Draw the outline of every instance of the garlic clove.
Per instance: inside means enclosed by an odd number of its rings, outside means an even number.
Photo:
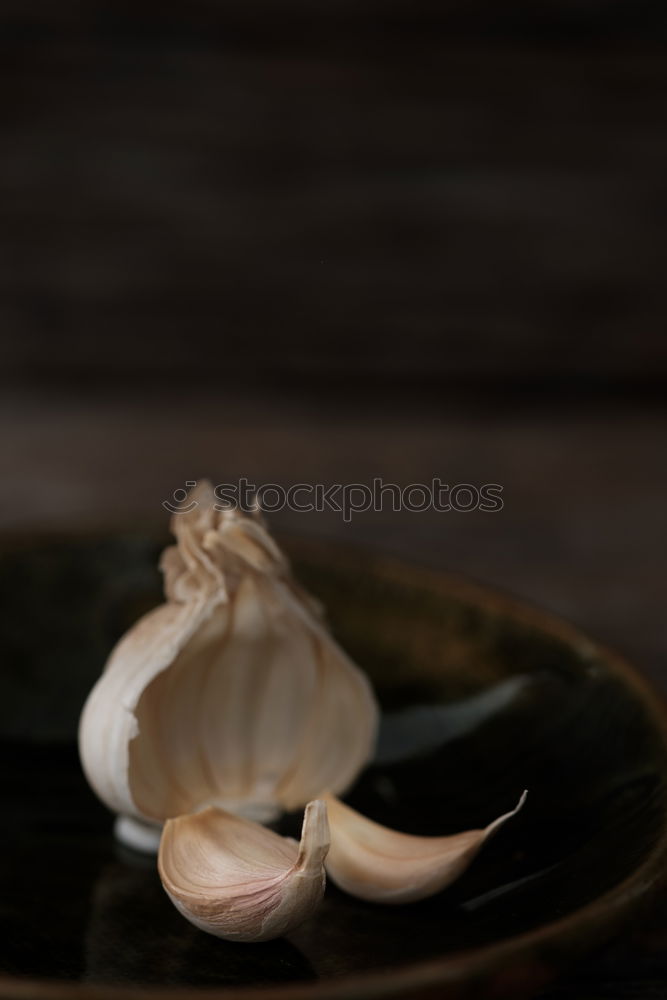
[[[162,884],[173,903],[186,919],[205,932],[233,941],[263,941],[282,936],[300,924],[314,912],[322,898],[325,885],[324,861],[329,847],[329,833],[326,804],[319,799],[308,804],[305,810],[300,845],[244,818],[213,808],[191,815],[168,820],[164,827],[159,851],[158,866]]]
[[[331,834],[331,846],[326,863],[327,874],[338,887],[361,899],[388,904],[399,904],[417,901],[439,892],[458,878],[468,867],[487,839],[522,808],[528,793],[524,791],[515,809],[499,817],[485,828],[442,837],[415,836],[391,830],[363,816],[330,794],[324,797],[327,804]]]
[[[267,822],[285,809],[301,808],[325,787],[335,794],[343,792],[372,755],[379,713],[368,680],[337,645],[324,624],[319,606],[295,583],[286,560],[259,517],[234,510],[216,511],[213,488],[203,481],[190,496],[198,506],[173,516],[172,527],[178,543],[162,553],[166,602],[139,621],[117,645],[83,709],[79,733],[81,760],[90,785],[113,811],[138,823],[141,836],[126,839],[149,848],[155,831],[167,819],[211,805]],[[123,838],[131,825],[121,821],[116,829]]]

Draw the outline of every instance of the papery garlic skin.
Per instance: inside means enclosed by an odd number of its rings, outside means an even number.
[[[172,526],[177,542],[162,557],[167,602],[143,617],[118,643],[83,709],[78,737],[85,776],[100,798],[119,815],[159,827],[165,820],[211,805],[266,821],[285,810],[302,807],[326,788],[336,793],[345,790],[370,757],[375,743],[378,710],[368,681],[329,635],[316,602],[302,591],[291,576],[288,563],[260,521],[234,510],[218,511],[212,487],[204,481],[188,496],[195,509],[173,515]],[[139,829],[139,842],[150,842]]]
[[[283,936],[311,916],[321,901],[326,882],[323,862],[330,847],[326,805],[321,801],[313,801],[306,806],[300,844],[240,817],[211,808],[199,813],[170,820],[164,826],[158,860],[160,877],[166,892],[181,914],[202,931],[233,941],[264,941]]]
[[[330,795],[326,796],[331,834],[331,846],[326,863],[327,875],[339,888],[361,899],[386,904],[402,904],[418,901],[439,892],[457,879],[469,866],[487,839],[522,808],[528,794],[524,791],[515,809],[499,817],[485,828],[443,837],[414,836],[389,829],[365,817]]]

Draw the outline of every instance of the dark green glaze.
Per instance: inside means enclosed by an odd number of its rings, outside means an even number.
[[[394,908],[360,903],[330,887],[320,912],[287,940],[261,945],[233,945],[205,936],[181,919],[163,894],[152,862],[120,850],[110,837],[111,818],[89,791],[79,770],[73,739],[80,706],[116,636],[161,597],[154,565],[162,540],[131,535],[36,543],[7,548],[0,562],[3,668],[0,683],[0,776],[4,806],[0,858],[0,996],[15,996],[24,987],[34,995],[103,997],[123,986],[125,997],[147,995],[169,985],[191,995],[199,987],[265,989],[264,996],[444,996],[497,996],[528,996],[574,955],[603,940],[646,900],[664,870],[667,851],[667,750],[662,709],[640,680],[615,657],[563,623],[458,579],[318,543],[289,543],[300,579],[325,602],[332,625],[343,645],[371,675],[384,710],[377,759],[348,794],[353,805],[382,822],[415,833],[443,833],[481,826],[513,807],[524,787],[530,790],[524,811],[501,830],[458,884],[424,903]],[[294,833],[299,817],[286,817],[280,828]]]

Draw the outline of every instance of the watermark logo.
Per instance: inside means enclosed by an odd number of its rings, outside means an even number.
[[[179,488],[174,491],[171,500],[162,501],[162,506],[167,510],[173,513],[185,513],[193,510],[199,505],[197,500],[192,499],[188,499],[189,493],[188,491],[197,485],[197,481],[185,481],[185,488]]]
[[[417,483],[400,486],[377,477],[370,484],[358,483],[298,483],[287,486],[277,483],[255,484],[244,478],[235,483],[222,483],[214,488],[215,499],[214,510],[221,511],[238,509],[247,514],[258,508],[267,513],[288,510],[296,512],[331,512],[341,514],[345,522],[350,522],[356,513],[389,509],[393,511],[424,512],[431,509],[440,512],[468,513],[472,511],[497,512],[503,509],[502,485],[494,483],[476,485],[469,483],[447,484],[435,476],[429,484]],[[186,481],[185,488],[176,489],[170,499],[162,501],[162,506],[171,513],[188,512],[199,506],[187,491],[196,485],[196,481]]]

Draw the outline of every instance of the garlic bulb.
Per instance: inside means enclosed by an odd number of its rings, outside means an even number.
[[[330,795],[326,796],[331,834],[331,846],[326,863],[327,874],[337,886],[352,895],[370,901],[393,904],[408,903],[423,899],[443,889],[457,879],[468,867],[486,840],[522,808],[528,792],[524,792],[514,810],[498,818],[484,829],[464,832],[453,836],[435,837],[414,836],[388,829],[368,819]]]
[[[132,820],[153,823],[156,835],[165,819],[191,813],[208,805],[266,821],[285,809],[301,808],[325,788],[341,793],[351,782],[372,753],[377,725],[377,709],[368,681],[329,635],[317,604],[293,581],[287,561],[259,519],[233,510],[216,511],[214,490],[204,481],[189,495],[195,509],[173,515],[172,528],[178,542],[163,553],[166,602],[145,616],[120,640],[85,705],[80,724],[80,752],[87,779],[100,798],[123,818],[116,830],[130,842],[149,849],[157,839],[132,830]]]
[[[338,799],[372,755],[379,712],[368,681],[335,642],[325,627],[319,605],[295,583],[287,562],[260,519],[231,509],[217,510],[213,488],[204,481],[189,495],[189,508],[171,519],[177,543],[162,554],[166,602],[142,618],[118,643],[83,709],[79,734],[82,765],[92,788],[117,815],[116,833],[125,842],[142,850],[159,850],[158,873],[173,904],[194,925],[214,935],[238,941],[264,941],[289,932],[313,912],[324,892],[325,869],[340,888],[363,899],[389,903],[413,902],[439,891],[464,872],[487,838],[523,806],[525,792],[516,808],[484,828],[448,837],[418,837],[389,830],[355,812]],[[285,811],[306,806],[300,845],[258,825]]]
[[[325,885],[324,861],[329,845],[326,805],[321,801],[313,801],[306,807],[300,845],[250,821],[213,808],[167,821],[161,839],[158,866],[164,888],[177,909],[195,926],[213,935],[235,941],[264,941],[287,933],[312,914],[321,900]]]

